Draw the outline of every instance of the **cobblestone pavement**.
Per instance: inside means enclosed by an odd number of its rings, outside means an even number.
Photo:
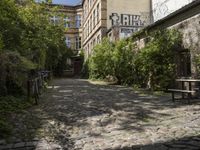
[[[13,115],[12,120],[15,127],[12,134],[13,135],[8,141],[0,140],[0,149],[8,149],[27,150],[31,149],[42,150],[54,150],[58,149],[73,150],[181,150],[200,150],[200,106],[198,100],[194,100],[192,104],[188,106],[187,101],[176,101],[175,105],[171,101],[170,95],[160,96],[152,95],[134,91],[132,88],[113,85],[94,85],[85,80],[71,79],[58,79],[53,82],[54,88],[50,88],[41,98],[39,106],[36,106],[20,114]]]

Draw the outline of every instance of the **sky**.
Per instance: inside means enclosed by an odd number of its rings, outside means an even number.
[[[58,4],[63,4],[70,5],[74,5],[78,4],[81,0],[53,0],[53,3]]]

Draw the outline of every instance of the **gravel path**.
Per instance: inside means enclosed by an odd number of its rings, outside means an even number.
[[[177,101],[173,104],[169,95],[162,96],[158,96],[137,92],[128,87],[112,85],[95,85],[90,83],[86,80],[72,79],[58,79],[53,82],[54,87],[50,87],[40,100],[40,104],[20,114],[15,114],[12,119],[15,127],[13,131],[12,136],[8,141],[0,140],[0,150],[6,149],[29,150],[27,149],[46,150],[54,150],[58,149],[73,150],[185,150],[200,150],[200,106],[198,100],[194,100],[192,104],[188,106],[187,101]]]

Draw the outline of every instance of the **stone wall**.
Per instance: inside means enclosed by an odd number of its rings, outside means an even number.
[[[176,29],[182,33],[183,37],[183,45],[182,49],[188,50],[190,52],[191,68],[191,75],[194,77],[200,77],[197,69],[197,65],[195,60],[196,56],[200,55],[200,1],[194,1],[194,2],[186,6],[172,14],[156,22],[151,25],[146,27],[141,33],[137,35],[137,40],[136,42],[139,48],[143,48],[145,45],[146,36],[146,32],[150,33],[157,30],[162,29],[167,29],[165,28],[172,29]],[[176,52],[179,52],[178,48]]]
[[[190,50],[191,58],[192,77],[193,76],[198,76],[195,58],[196,58],[196,56],[200,54],[200,14],[196,15],[195,16],[184,21],[174,25],[169,28],[174,28],[181,32],[183,36],[183,47],[186,49]]]

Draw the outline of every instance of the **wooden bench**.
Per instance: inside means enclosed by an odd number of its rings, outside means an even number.
[[[175,97],[174,97],[174,93],[181,93],[184,94],[184,93],[187,93],[188,94],[188,103],[190,103],[191,95],[192,95],[192,93],[195,93],[196,91],[192,91],[192,90],[182,90],[182,89],[169,89],[167,91],[172,93],[172,101],[175,102]],[[183,96],[183,95],[182,95]],[[184,97],[183,97],[184,98]]]

